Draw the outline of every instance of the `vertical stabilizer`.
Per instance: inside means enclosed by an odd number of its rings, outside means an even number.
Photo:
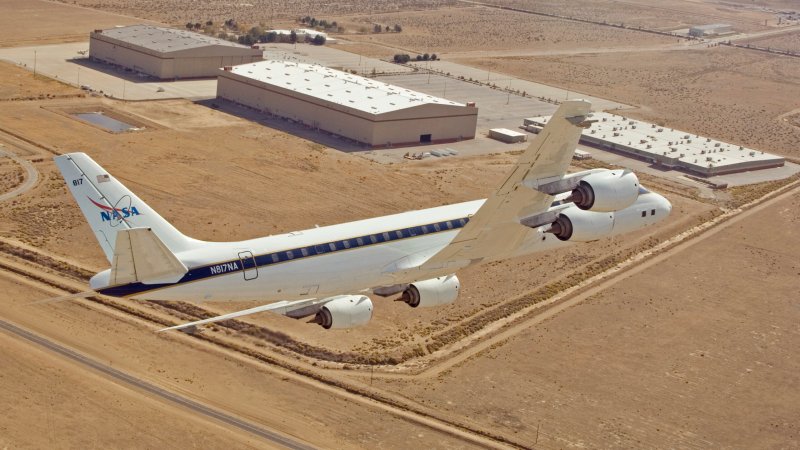
[[[54,157],[55,162],[62,174],[70,191],[75,199],[94,233],[109,262],[113,261],[117,232],[134,228],[150,228],[170,251],[174,253],[190,249],[196,246],[197,241],[186,236],[181,233],[88,156],[83,153],[72,153]]]

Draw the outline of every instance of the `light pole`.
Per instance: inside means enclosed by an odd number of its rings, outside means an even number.
[[[36,77],[37,67],[37,52],[38,51],[34,50],[34,66],[33,70],[34,78]]]

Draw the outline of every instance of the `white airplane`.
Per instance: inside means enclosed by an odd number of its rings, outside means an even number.
[[[635,174],[627,170],[594,169],[570,174],[566,173],[583,128],[590,126],[590,103],[582,100],[565,101],[519,159],[497,190],[487,200],[479,200],[237,242],[206,242],[186,237],[84,153],[70,153],[54,159],[112,266],[90,278],[91,293],[145,300],[218,301],[251,300],[269,304],[161,330],[186,328],[269,310],[293,318],[309,317],[325,328],[349,328],[367,323],[372,318],[373,304],[368,294],[386,297],[398,294],[410,307],[430,307],[455,302],[461,285],[454,272],[466,267],[598,239],[647,227],[667,217],[672,209],[668,199],[641,187]]]

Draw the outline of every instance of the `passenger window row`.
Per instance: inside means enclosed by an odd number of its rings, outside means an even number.
[[[258,266],[267,265],[305,257],[318,255],[392,241],[464,227],[469,222],[468,217],[454,220],[374,234],[322,244],[257,256],[256,261]]]

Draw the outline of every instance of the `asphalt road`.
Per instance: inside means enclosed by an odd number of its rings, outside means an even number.
[[[78,363],[102,373],[117,381],[147,392],[169,402],[179,405],[197,413],[214,419],[245,431],[285,448],[303,450],[314,448],[271,430],[258,426],[169,391],[99,362],[79,353],[5,321],[0,320],[0,329],[31,342]]]

